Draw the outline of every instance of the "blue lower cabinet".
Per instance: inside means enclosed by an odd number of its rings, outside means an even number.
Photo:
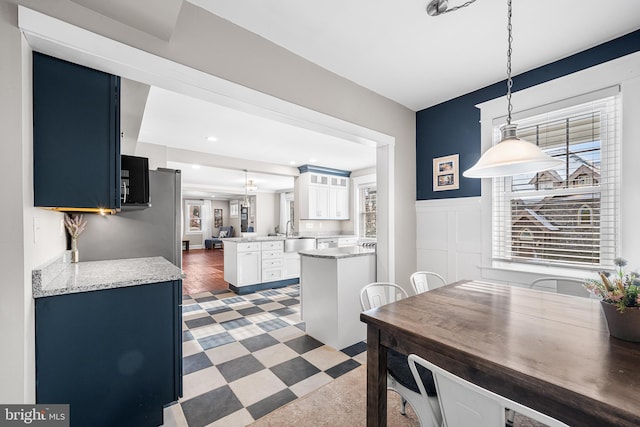
[[[157,426],[163,424],[163,406],[177,400],[182,394],[181,281],[166,282],[40,298],[35,299],[36,341],[36,400],[38,404],[69,404],[71,426]]]

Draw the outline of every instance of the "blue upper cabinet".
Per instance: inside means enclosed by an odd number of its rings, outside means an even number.
[[[35,52],[33,56],[34,206],[73,211],[108,209],[112,210],[120,208],[120,78],[115,76]]]

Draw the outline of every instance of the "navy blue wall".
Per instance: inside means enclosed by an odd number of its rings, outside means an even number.
[[[480,111],[474,106],[482,102],[502,96],[506,94],[506,80],[420,111],[416,113],[416,160],[417,182],[417,200],[481,196],[481,179],[462,178],[462,172],[474,165],[480,157],[481,144],[480,135]],[[626,35],[577,54],[513,77],[513,91],[517,91],[585,69],[640,50],[640,29]],[[460,153],[460,188],[456,190],[433,192],[432,171],[433,158],[450,155]]]

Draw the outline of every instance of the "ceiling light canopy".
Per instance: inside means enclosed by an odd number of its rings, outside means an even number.
[[[552,157],[543,152],[538,146],[516,137],[517,126],[511,123],[512,106],[511,101],[511,91],[513,83],[511,77],[512,33],[512,0],[507,0],[508,10],[508,22],[507,27],[508,33],[507,68],[507,95],[508,107],[507,124],[501,127],[502,137],[500,142],[485,152],[474,166],[463,172],[463,176],[470,178],[485,178],[509,176],[526,173],[532,173],[552,169],[562,165],[563,161]],[[427,7],[427,13],[432,16],[436,16],[468,6],[477,0],[470,0],[459,6],[448,9],[448,0],[432,0]]]
[[[254,183],[253,180],[248,180],[245,185],[245,187],[246,191],[251,192],[255,192],[259,189],[258,188]]]
[[[448,9],[448,0],[433,0],[426,6],[427,13],[431,16],[436,16],[458,10],[458,9],[466,7],[475,2],[477,0],[470,0],[464,3],[459,6],[452,7],[451,9]]]

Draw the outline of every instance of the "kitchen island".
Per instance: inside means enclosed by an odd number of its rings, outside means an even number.
[[[366,336],[366,327],[360,320],[360,290],[369,283],[376,281],[376,258],[375,249],[353,246],[349,247],[300,251],[301,259],[301,315],[306,324],[306,331],[308,335],[334,348],[339,350],[364,340]]]
[[[285,262],[285,237],[275,236],[264,236],[266,237],[228,238],[222,239],[224,243],[224,280],[229,283],[229,288],[236,293],[241,295],[265,289],[282,287],[298,283],[299,277],[287,274]]]
[[[182,394],[181,270],[160,256],[159,257],[71,263],[58,259],[32,272],[33,296],[35,300],[36,360],[36,404],[70,404],[70,426],[155,426],[163,424],[163,406],[177,400]]]

